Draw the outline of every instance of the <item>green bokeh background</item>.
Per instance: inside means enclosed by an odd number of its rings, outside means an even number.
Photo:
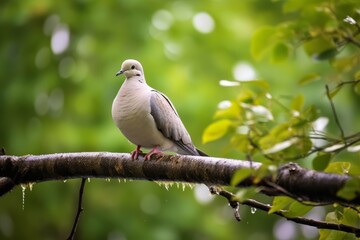
[[[316,103],[323,113],[331,115],[321,82],[300,88],[296,83],[304,73],[314,71],[323,72],[332,71],[327,63],[311,61],[300,49],[295,57],[281,64],[272,64],[266,61],[255,62],[250,55],[250,41],[255,30],[262,26],[275,24],[293,16],[282,14],[282,2],[257,0],[249,1],[110,1],[56,1],[38,0],[12,1],[2,0],[0,4],[0,110],[0,145],[6,148],[7,153],[15,155],[94,151],[129,152],[135,148],[120,133],[113,123],[111,117],[111,103],[124,79],[115,75],[124,59],[133,58],[142,62],[147,81],[151,86],[165,93],[175,105],[196,146],[213,156],[239,158],[244,156],[229,147],[226,140],[202,145],[201,138],[203,131],[210,122],[219,102],[236,97],[237,89],[218,86],[221,79],[234,80],[233,69],[238,62],[245,62],[253,66],[259,78],[269,81],[274,96],[305,94],[307,103]],[[84,196],[84,211],[81,217],[76,239],[164,239],[168,240],[191,239],[275,239],[273,229],[279,218],[259,211],[251,215],[251,208],[241,207],[242,222],[235,222],[232,210],[224,199],[216,198],[205,204],[197,198],[193,189],[174,186],[168,190],[152,182],[140,181],[127,182],[114,180],[93,179],[87,184]],[[74,217],[80,180],[70,180],[66,182],[47,182],[34,185],[32,191],[26,189],[24,205],[20,186],[0,199],[0,239],[65,239],[70,231]],[[360,99],[349,90],[338,96],[339,103],[348,107],[338,109],[347,126],[359,127],[357,108]],[[55,54],[50,43],[55,32],[62,28],[69,32],[69,44],[61,54]],[[199,12],[205,12],[211,16],[215,24],[212,32],[200,33],[194,26],[193,19]],[[302,228],[296,225],[295,239],[305,239]]]

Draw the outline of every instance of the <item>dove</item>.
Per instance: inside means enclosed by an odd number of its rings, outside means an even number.
[[[193,145],[190,136],[180,118],[174,106],[167,96],[149,86],[146,82],[142,64],[136,60],[128,59],[123,62],[120,69],[115,76],[124,75],[126,78],[119,90],[112,104],[112,116],[113,120],[124,136],[132,143],[137,146],[135,150],[131,152],[131,159],[137,159],[142,152],[140,148],[151,149],[144,157],[145,160],[149,160],[153,154],[162,154],[163,151],[168,151],[183,155],[208,156]]]

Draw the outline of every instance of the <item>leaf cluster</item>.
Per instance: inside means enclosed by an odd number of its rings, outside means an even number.
[[[251,48],[251,54],[255,60],[260,61],[265,59],[274,64],[288,61],[302,51],[316,62],[327,62],[332,70],[325,74],[317,72],[305,72],[298,82],[301,87],[322,79],[324,88],[318,92],[326,90],[326,95],[333,116],[321,116],[319,106],[306,104],[305,94],[300,94],[286,98],[271,95],[272,91],[267,81],[256,79],[232,85],[238,89],[238,95],[231,100],[221,103],[215,113],[214,120],[205,130],[203,136],[203,143],[211,142],[223,138],[227,139],[229,145],[251,161],[255,159],[262,162],[263,166],[259,169],[253,170],[242,170],[234,174],[232,184],[235,185],[251,176],[254,181],[259,181],[267,174],[275,174],[278,167],[286,162],[302,160],[306,166],[311,167],[315,170],[356,176],[352,181],[347,182],[343,188],[338,192],[338,196],[348,199],[352,199],[359,193],[360,185],[360,166],[345,160],[340,160],[343,152],[358,159],[360,148],[360,133],[354,129],[352,134],[346,135],[341,123],[343,119],[337,113],[337,109],[334,104],[335,96],[346,86],[350,86],[353,93],[360,95],[360,22],[359,3],[353,0],[337,1],[304,1],[288,0],[283,3],[283,13],[290,18],[273,26],[263,26],[254,33]],[[281,210],[291,217],[303,216],[315,206],[289,197],[274,197],[270,213]],[[328,213],[325,220],[329,222],[357,226],[359,219],[359,208],[333,206],[333,210]],[[320,239],[338,239],[342,233],[328,230],[320,230]],[[260,191],[252,188],[247,190],[241,190],[237,195],[241,202]],[[330,118],[335,119],[339,134],[334,135],[325,130]]]

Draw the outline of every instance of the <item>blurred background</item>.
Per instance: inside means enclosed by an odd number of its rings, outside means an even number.
[[[305,72],[326,72],[330,69],[327,63],[312,61],[300,50],[288,61],[276,64],[266,61],[254,61],[250,52],[251,37],[258,27],[272,25],[294,16],[282,13],[282,1],[265,1],[261,0],[243,1],[150,1],[89,1],[85,0],[67,1],[28,0],[22,1],[12,1],[2,0],[0,4],[0,116],[0,145],[10,155],[41,154],[63,152],[103,151],[120,152],[130,152],[135,148],[121,134],[112,121],[111,114],[112,102],[125,77],[114,77],[124,59],[133,58],[142,62],[148,84],[166,94],[176,107],[196,146],[211,155],[238,159],[244,156],[227,146],[229,142],[221,140],[203,145],[201,141],[202,134],[207,125],[211,123],[219,102],[236,97],[238,89],[220,86],[220,80],[263,79],[269,81],[271,93],[275,96],[305,94],[306,101],[316,104],[325,113],[331,112],[324,94],[323,83],[301,87],[296,83]],[[173,186],[168,189],[153,182],[91,179],[86,187],[84,197],[84,211],[81,216],[77,234],[77,239],[104,239],[115,240],[148,239],[169,240],[192,239],[315,239],[319,236],[316,230],[287,222],[277,217],[243,206],[240,211],[243,221],[238,223],[234,218],[232,210],[223,198],[212,198],[202,185],[184,188]],[[70,232],[74,218],[80,180],[70,180],[65,182],[49,182],[37,184],[24,190],[19,187],[0,199],[0,239],[65,239]],[[357,106],[352,93],[346,91],[337,99],[350,108],[339,110],[349,124],[354,124],[353,109]],[[321,208],[316,209],[314,217],[323,218],[325,213]]]

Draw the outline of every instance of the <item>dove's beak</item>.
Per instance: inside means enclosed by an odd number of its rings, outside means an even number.
[[[122,70],[119,70],[116,74],[116,76],[118,76],[124,73],[126,71]]]

